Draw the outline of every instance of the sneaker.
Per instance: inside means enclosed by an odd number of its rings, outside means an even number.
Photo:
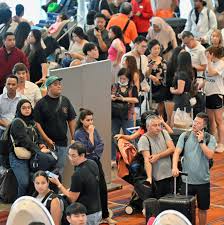
[[[224,151],[224,145],[222,144],[218,144],[215,150],[215,152],[219,153],[223,153]]]
[[[117,221],[113,220],[112,218],[108,217],[109,218],[102,219],[100,222],[100,224],[107,224],[112,225],[117,224]]]

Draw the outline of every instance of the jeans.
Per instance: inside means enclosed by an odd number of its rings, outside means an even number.
[[[67,151],[67,147],[63,146],[57,146],[56,144],[55,149],[56,150],[58,157],[58,161],[56,166],[59,170],[59,174],[63,177],[64,167],[66,161]]]
[[[61,64],[63,68],[68,67],[69,67],[71,62],[73,61],[73,59],[69,57],[65,57],[62,61]]]
[[[22,196],[27,195],[27,193],[29,185],[29,161],[27,160],[21,160],[16,157],[14,153],[15,152],[10,152],[9,157],[10,166],[12,169],[16,177],[18,185],[18,194],[17,196],[18,198]]]
[[[128,134],[127,130],[126,129],[126,128],[133,127],[134,125],[134,121],[132,120],[127,120],[116,118],[112,118],[112,153],[111,157],[113,161],[114,160],[116,159],[116,148],[114,143],[113,138],[115,135],[120,133],[120,129],[122,128],[122,129],[124,133],[124,134]]]
[[[87,215],[87,225],[98,225],[99,224],[102,217],[102,212],[101,211],[91,214]]]

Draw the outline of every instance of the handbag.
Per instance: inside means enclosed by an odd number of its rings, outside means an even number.
[[[23,147],[16,147],[15,142],[12,136],[13,135],[10,135],[12,142],[14,150],[14,152],[17,158],[23,160],[29,160],[31,157],[31,152],[25,148]]]
[[[45,171],[47,170],[51,171],[55,166],[58,160],[58,155],[57,157],[56,151],[49,150],[51,151],[48,153],[44,153],[40,151],[36,151],[36,152],[32,157],[30,160],[30,170],[33,172],[38,172],[36,171],[41,170]]]
[[[179,128],[181,128],[186,129],[191,127],[193,123],[193,119],[192,119],[190,114],[185,111],[180,110],[180,108],[177,108],[177,109],[174,115],[174,127]]]

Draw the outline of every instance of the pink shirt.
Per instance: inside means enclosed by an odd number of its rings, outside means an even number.
[[[116,42],[120,42],[119,44],[122,46],[123,50],[124,50],[122,56],[121,54],[121,59],[123,55],[126,51],[126,49],[123,43],[120,39],[116,38],[115,41],[114,39],[109,49],[108,50],[108,59],[109,59],[113,62],[115,61],[117,57],[117,53],[118,53],[116,48],[114,47],[115,43]]]

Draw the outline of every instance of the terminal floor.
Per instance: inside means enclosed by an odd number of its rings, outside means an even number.
[[[211,207],[208,212],[208,225],[224,225],[224,153],[222,154],[215,154],[214,161],[214,165],[211,171]],[[139,214],[130,215],[126,215],[124,209],[130,198],[131,197],[132,187],[120,179],[116,177],[112,182],[115,183],[122,184],[122,189],[117,190],[109,193],[109,206],[112,210],[114,215],[113,218],[118,221],[117,225],[145,225],[145,219],[143,215]],[[0,225],[5,225],[9,209],[10,209],[10,205],[0,204]],[[115,171],[113,171],[113,177],[115,177]]]

